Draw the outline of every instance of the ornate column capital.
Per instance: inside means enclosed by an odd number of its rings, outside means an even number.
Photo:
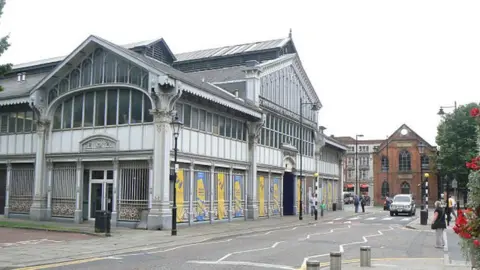
[[[176,101],[180,98],[183,92],[183,86],[181,82],[177,80],[171,78],[165,75],[166,76],[159,76],[156,81],[155,79],[152,83],[151,95],[154,101],[154,110],[160,111],[171,112],[174,110]]]
[[[261,120],[253,122],[247,122],[247,127],[249,139],[249,143],[258,144],[260,137],[262,128],[264,127],[266,118],[265,114],[263,114]]]

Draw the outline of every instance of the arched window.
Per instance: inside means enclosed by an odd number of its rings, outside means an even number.
[[[401,185],[401,194],[410,194],[410,184],[406,182],[403,182]]]
[[[386,197],[390,195],[389,190],[389,184],[386,180],[386,178],[382,184],[381,191],[383,197]]]
[[[96,127],[153,122],[153,117],[144,115],[144,112],[150,110],[152,106],[148,97],[140,91],[127,89],[109,89],[82,93],[64,100],[57,108],[54,114],[53,129],[62,129]]]
[[[411,158],[410,153],[406,150],[404,150],[399,153],[399,171],[403,172],[407,171],[411,171]]]
[[[81,86],[83,87],[91,85],[92,80],[92,64],[90,59],[85,59],[82,65],[82,73],[81,71],[82,77],[82,81]]]
[[[429,157],[425,155],[422,155],[421,157],[421,161],[422,169],[424,170],[428,170],[430,167],[429,161]]]
[[[388,157],[384,156],[382,156],[381,163],[382,172],[387,172],[389,169],[389,164]]]

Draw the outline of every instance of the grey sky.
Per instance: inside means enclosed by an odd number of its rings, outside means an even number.
[[[461,104],[478,100],[480,65],[480,39],[478,34],[480,23],[480,1],[392,1],[388,0],[370,1],[291,1],[269,0],[217,1],[105,0],[8,0],[0,26],[0,34],[11,33],[12,47],[0,58],[1,62],[20,63],[68,54],[92,33],[119,44],[163,37],[175,53],[220,46],[286,37],[292,27],[294,41],[305,68],[324,106],[320,114],[320,124],[326,126],[328,134],[345,135],[365,134],[365,138],[384,138],[405,122],[433,145],[439,118],[436,114],[440,105],[453,105],[454,99]]]

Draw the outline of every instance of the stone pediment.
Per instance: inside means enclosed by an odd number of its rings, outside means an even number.
[[[118,140],[107,135],[103,135],[97,134],[99,135],[93,135],[84,139],[80,142],[80,148],[79,148],[81,152],[100,152],[117,151],[118,149]]]

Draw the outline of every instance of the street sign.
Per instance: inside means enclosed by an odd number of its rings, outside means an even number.
[[[455,178],[452,182],[452,188],[456,189],[457,187],[458,189],[458,183],[456,179]]]

